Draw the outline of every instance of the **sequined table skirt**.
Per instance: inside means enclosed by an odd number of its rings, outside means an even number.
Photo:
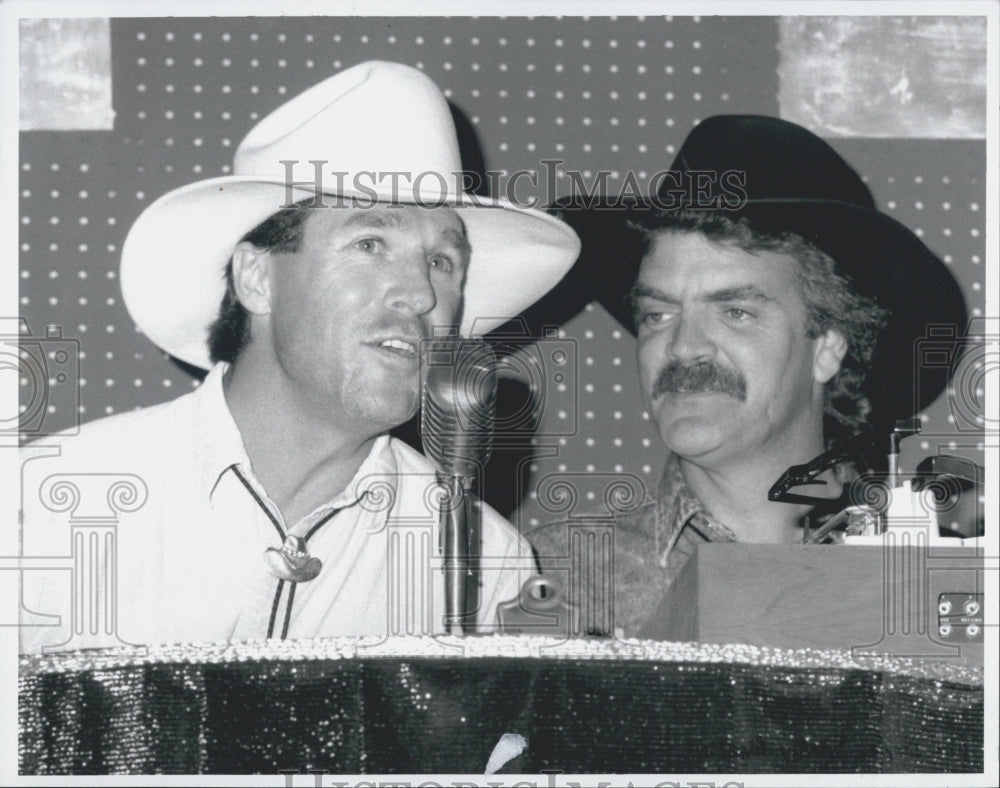
[[[239,774],[321,769],[334,773],[482,773],[493,747],[504,733],[521,733],[529,747],[503,771],[537,773],[550,768],[570,773],[979,772],[983,769],[983,678],[981,669],[937,661],[853,656],[843,652],[633,641],[569,641],[491,636],[464,640],[443,638],[341,639],[105,650],[21,658],[19,693],[19,755],[22,774],[204,773]]]

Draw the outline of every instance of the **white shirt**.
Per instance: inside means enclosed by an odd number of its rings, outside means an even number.
[[[444,580],[437,511],[438,491],[432,464],[403,442],[382,435],[343,493],[289,527],[254,475],[241,436],[225,401],[222,384],[225,365],[217,365],[198,390],[165,404],[85,424],[79,434],[22,450],[22,553],[35,568],[22,572],[21,653],[110,645],[239,640],[281,636],[287,617],[287,638],[444,633]],[[529,545],[501,515],[482,503],[481,596],[477,619],[480,632],[494,629],[497,605],[513,599],[535,568]],[[237,468],[287,534],[302,536],[333,509],[344,508],[311,535],[307,551],[322,561],[322,570],[313,581],[282,584],[265,566],[264,551],[283,544],[277,528],[235,473]]]

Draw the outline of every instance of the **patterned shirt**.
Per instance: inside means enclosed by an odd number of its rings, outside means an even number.
[[[608,516],[583,516],[544,525],[526,534],[535,549],[544,574],[556,580],[580,612],[584,633],[635,638],[699,543],[737,541],[732,531],[712,518],[686,482],[675,454],[668,457],[655,499],[647,499],[631,510],[617,511]]]

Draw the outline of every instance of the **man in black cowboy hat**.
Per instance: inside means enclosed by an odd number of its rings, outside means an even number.
[[[810,507],[769,501],[768,490],[789,466],[807,463],[832,444],[874,426],[886,428],[930,403],[940,391],[939,381],[915,391],[914,346],[932,324],[965,324],[962,294],[944,266],[909,230],[876,209],[870,193],[856,173],[829,145],[802,127],[775,118],[756,116],[719,116],[705,120],[691,132],[652,204],[634,210],[626,236],[610,227],[616,217],[590,224],[607,233],[601,238],[584,234],[584,251],[596,265],[614,260],[601,252],[633,246],[639,271],[614,270],[610,277],[631,280],[628,316],[613,304],[611,310],[635,328],[642,394],[670,454],[655,498],[616,521],[610,584],[599,590],[578,571],[561,578],[594,632],[636,635],[695,546],[704,541],[801,542],[801,520]],[[569,545],[566,524],[555,524],[528,534],[544,567],[558,566]],[[846,479],[846,468],[822,475],[824,485],[801,490],[819,497],[837,498]]]

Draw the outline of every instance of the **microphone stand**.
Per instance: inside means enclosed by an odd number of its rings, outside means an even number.
[[[448,634],[459,635],[475,630],[475,620],[470,621],[470,614],[478,609],[479,585],[479,531],[478,512],[474,504],[474,477],[450,476],[445,483],[446,494],[441,501],[440,519],[441,531],[444,537],[444,560],[446,619]]]
[[[421,434],[424,450],[437,467],[437,481],[445,489],[439,504],[439,549],[442,555],[445,586],[445,628],[448,633],[459,635],[475,631],[480,599],[481,512],[474,494],[475,483],[491,452],[496,398],[496,359],[492,348],[481,340],[446,338],[430,343],[422,355],[426,366],[421,401]]]

